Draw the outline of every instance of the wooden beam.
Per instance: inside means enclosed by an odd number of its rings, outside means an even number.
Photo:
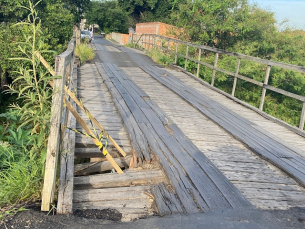
[[[261,98],[260,104],[259,106],[259,110],[261,110],[262,112],[264,103],[266,92],[266,88],[263,88]],[[264,85],[267,85],[269,80],[269,78],[271,67],[272,66],[268,65],[266,71],[265,79],[264,81]]]
[[[241,59],[239,57],[238,60],[235,74],[234,79],[233,87],[232,90],[232,94],[230,95],[234,96],[235,94],[236,86],[237,82],[237,78],[239,71]]]
[[[197,70],[197,77],[199,77],[200,65],[200,63],[199,63],[201,60],[201,49],[199,49],[198,59]]]
[[[58,75],[63,75],[63,78],[59,79],[54,79],[53,89],[54,93],[52,97],[51,115],[50,128],[50,134],[48,138],[47,152],[45,170],[44,182],[42,194],[42,198],[41,211],[50,211],[50,205],[53,201],[55,188],[55,183],[57,168],[58,156],[60,137],[60,124],[62,116],[63,98],[64,85],[65,79],[64,75],[64,70],[63,66],[64,66],[65,59],[57,55],[56,60],[56,66],[58,66],[56,73]]]
[[[214,64],[213,69],[212,78],[211,85],[214,86],[215,77],[216,73],[216,69],[219,55],[219,53],[216,53],[215,56]]]
[[[66,128],[65,133],[62,145],[62,150],[61,157],[60,164],[61,162],[60,171],[59,185],[58,196],[57,209],[57,213],[62,214],[72,213],[73,186],[74,176],[74,164],[75,142],[75,132]],[[76,128],[76,118],[69,114],[67,122],[67,126],[68,126],[74,129]],[[77,82],[77,66],[75,65],[73,69],[73,72],[71,81]],[[76,104],[72,102],[72,105],[75,109]]]

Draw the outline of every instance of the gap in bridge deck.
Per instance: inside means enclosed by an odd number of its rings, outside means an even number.
[[[225,175],[256,207],[264,209],[286,209],[290,207],[305,207],[305,190],[301,187],[292,179],[275,167],[271,165],[257,156],[222,129],[199,112],[170,90],[163,86],[139,68],[135,67],[123,67],[122,70],[143,90],[147,93],[150,97],[178,126],[184,133]],[[246,109],[245,108],[228,99],[226,100],[219,95],[218,97],[215,92],[201,85],[193,79],[181,72],[167,69],[173,74],[178,76],[190,85],[194,85],[207,95],[212,95],[214,100],[217,97],[217,101],[229,106],[235,106],[237,111]],[[249,118],[257,119],[256,113],[252,115],[248,114]],[[248,113],[254,112],[247,109]]]

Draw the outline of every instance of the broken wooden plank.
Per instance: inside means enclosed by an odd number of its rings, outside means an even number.
[[[113,169],[112,163],[103,159],[100,159],[104,161],[92,162],[84,163],[75,165],[74,171],[74,175],[77,176],[81,176],[88,175],[92,173],[102,172],[109,171]],[[123,168],[128,168],[132,157],[130,154],[129,156],[118,158],[113,158],[113,160],[117,165],[118,167]]]
[[[75,177],[74,184],[76,189],[84,189],[89,187],[94,188],[101,188],[120,187],[134,185],[142,185],[157,184],[165,180],[165,178],[161,170],[145,170],[141,171],[133,170],[126,170],[123,176],[115,173],[93,175],[89,176]]]
[[[162,183],[158,185],[152,185],[151,188],[151,192],[154,197],[154,199],[158,214],[161,216],[172,214],[180,213],[180,214],[184,212],[180,202],[173,192],[172,190],[168,190],[165,185],[166,184]]]

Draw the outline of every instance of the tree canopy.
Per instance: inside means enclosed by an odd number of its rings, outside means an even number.
[[[100,28],[106,32],[106,33],[111,32],[118,32],[127,33],[128,29],[128,14],[124,11],[121,9],[116,1],[107,1],[103,2],[97,1],[91,1],[90,5],[85,14],[87,24],[98,24]]]

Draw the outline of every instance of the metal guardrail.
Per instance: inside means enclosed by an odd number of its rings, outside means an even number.
[[[218,71],[234,77],[234,80],[231,94],[234,98],[237,83],[237,79],[240,79],[249,82],[258,86],[262,87],[262,93],[260,101],[259,110],[263,110],[264,103],[267,89],[278,93],[298,100],[303,102],[303,106],[300,120],[299,125],[299,129],[302,130],[304,129],[305,119],[305,96],[298,95],[275,87],[268,85],[271,67],[278,67],[283,69],[290,70],[302,73],[305,73],[305,67],[289,64],[268,60],[258,58],[250,56],[232,52],[228,52],[224,50],[219,49],[203,45],[199,45],[186,42],[180,40],[153,34],[142,34],[138,39],[136,35],[133,35],[132,40],[133,43],[142,47],[145,49],[156,48],[166,51],[175,55],[175,65],[177,62],[177,57],[185,58],[185,64],[184,69],[186,70],[188,60],[197,63],[197,78],[199,75],[200,65],[203,65],[212,69],[213,69],[211,85],[214,86],[214,82],[216,73]],[[266,65],[266,69],[264,81],[263,83],[245,76],[239,74],[240,64],[242,59],[265,65]],[[217,66],[219,54],[221,54],[238,58],[237,64],[235,72],[231,72],[223,69]],[[201,54],[202,50],[216,53],[215,55],[214,65],[201,61]],[[189,57],[189,47],[193,47],[198,49],[198,59],[196,59]],[[185,55],[178,53],[178,44],[186,45],[186,51]],[[167,46],[163,47],[163,42],[167,42]],[[175,47],[175,50],[171,50],[171,47]]]

